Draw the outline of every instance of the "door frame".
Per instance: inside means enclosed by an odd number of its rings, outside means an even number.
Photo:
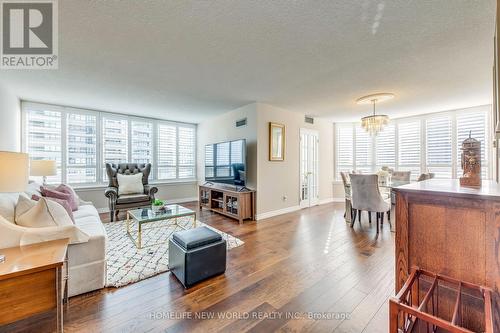
[[[319,131],[317,130],[306,128],[300,128],[299,131],[299,204],[300,208],[306,208],[314,206],[319,204],[319,166],[320,162],[319,145],[320,142],[319,137]],[[316,175],[317,179],[317,197],[311,200],[310,192],[307,194],[309,195],[307,200],[302,200],[302,172],[301,168],[302,156],[302,134],[308,134],[316,136],[317,140],[317,171]]]

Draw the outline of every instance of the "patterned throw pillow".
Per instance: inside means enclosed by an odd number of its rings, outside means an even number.
[[[78,210],[79,202],[80,200],[73,188],[65,184],[60,184],[59,186],[55,188],[55,190],[64,193],[71,195],[71,198],[69,202],[73,211],[74,211]]]

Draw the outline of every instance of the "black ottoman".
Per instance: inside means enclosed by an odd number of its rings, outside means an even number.
[[[169,242],[169,267],[172,272],[183,285],[188,288],[201,281],[208,278],[225,272],[226,266],[226,241],[222,239],[221,235],[204,226],[198,228],[175,232]]]

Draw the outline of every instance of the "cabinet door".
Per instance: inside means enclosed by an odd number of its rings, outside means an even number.
[[[205,206],[209,206],[210,202],[210,190],[202,188],[200,188],[200,205]]]
[[[237,216],[239,215],[239,211],[238,198],[237,196],[228,194],[225,194],[224,201],[224,208],[226,213]]]

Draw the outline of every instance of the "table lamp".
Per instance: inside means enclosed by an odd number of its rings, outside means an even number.
[[[21,192],[25,190],[27,186],[29,178],[28,171],[28,167],[29,161],[28,154],[22,153],[0,151],[0,192]],[[0,253],[0,263],[5,262],[5,256]]]
[[[47,176],[53,176],[57,174],[56,160],[31,160],[30,163],[30,175],[33,176],[42,176],[43,178],[43,185],[46,185]]]

